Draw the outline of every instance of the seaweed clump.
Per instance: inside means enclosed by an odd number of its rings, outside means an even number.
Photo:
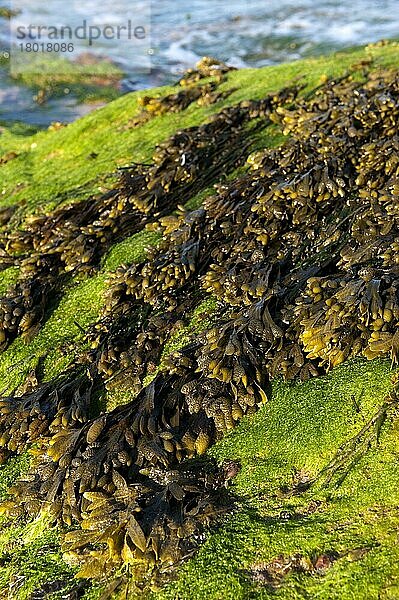
[[[11,454],[21,454],[34,442],[42,443],[51,435],[62,429],[79,426],[88,420],[90,412],[90,408],[94,403],[98,391],[90,371],[76,365],[53,380],[39,385],[36,376],[32,377],[35,384],[32,389],[28,389],[19,396],[11,396],[0,398],[0,463],[4,463]]]
[[[104,576],[122,562],[134,564],[143,559],[158,566],[176,564],[185,556],[204,526],[216,515],[230,469],[195,461],[218,439],[267,399],[268,380],[275,375],[305,379],[326,371],[352,356],[389,356],[398,363],[398,326],[399,322],[398,267],[395,251],[398,244],[398,159],[399,77],[397,71],[381,71],[354,78],[349,74],[338,81],[330,80],[306,97],[297,97],[298,88],[289,88],[260,101],[249,101],[224,109],[203,126],[179,132],[158,148],[154,163],[147,170],[127,169],[123,175],[126,202],[140,213],[140,223],[158,231],[163,238],[142,263],[120,267],[111,280],[103,315],[88,334],[92,349],[82,360],[103,380],[122,373],[132,387],[131,402],[81,423],[69,423],[51,436],[50,447],[40,450],[28,476],[17,483],[3,509],[33,515],[48,509],[51,518],[67,525],[78,524],[82,528],[65,536],[65,548],[75,560],[84,560],[83,576]],[[202,208],[192,211],[180,210],[168,217],[165,209],[177,206],[175,195],[204,183],[203,169],[219,174],[239,133],[253,118],[264,126],[273,121],[290,137],[279,147],[249,155],[247,172],[235,180],[218,185],[216,194],[205,199]],[[174,328],[206,293],[218,298],[213,326],[194,336],[183,348],[168,355],[152,382],[142,385],[159,363],[163,346]]]
[[[182,111],[195,102],[200,106],[208,106],[225,99],[232,93],[233,89],[222,91],[218,89],[219,85],[227,79],[227,74],[236,68],[229,66],[222,62],[210,57],[205,57],[197,63],[196,67],[187,71],[179,81],[180,88],[177,92],[161,97],[153,97],[145,95],[139,98],[139,105],[142,109],[140,113],[128,122],[124,129],[129,129],[145,123],[153,117],[171,113],[177,113]],[[208,80],[212,77],[212,81]]]

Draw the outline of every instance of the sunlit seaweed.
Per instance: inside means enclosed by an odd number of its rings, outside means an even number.
[[[139,105],[142,109],[137,116],[130,120],[124,129],[128,129],[141,125],[151,119],[152,117],[170,113],[177,113],[182,111],[195,102],[200,106],[208,106],[226,98],[232,93],[233,89],[220,91],[218,88],[219,84],[225,81],[227,73],[235,69],[218,60],[209,57],[205,57],[198,62],[195,68],[187,71],[179,81],[181,88],[177,92],[164,96],[156,96],[156,97],[144,95],[139,98]],[[213,77],[213,81],[208,81],[204,83],[202,80]]]
[[[51,381],[40,385],[26,392],[20,396],[3,397],[0,401],[0,454],[2,463],[12,453],[22,453],[28,445],[51,435],[62,429],[78,426],[88,420],[93,393],[94,382],[90,372],[86,373],[84,368],[78,366],[70,369],[70,371]]]
[[[211,57],[203,57],[196,65],[195,67],[185,72],[179,82],[183,87],[199,81],[205,78],[211,77],[215,77],[218,82],[223,81],[227,73],[231,71],[236,70],[235,67],[230,66],[223,62]]]
[[[173,113],[177,113],[182,111],[189,107],[194,101],[199,106],[208,106],[225,99],[231,94],[233,90],[223,91],[218,90],[218,86],[216,82],[211,82],[203,84],[187,86],[175,93],[165,96],[157,97],[145,96],[139,97],[139,104],[142,108],[141,112],[124,126],[124,129],[130,129],[136,127],[145,123],[153,117]]]

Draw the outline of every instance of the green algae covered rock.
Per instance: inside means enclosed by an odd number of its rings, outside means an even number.
[[[386,43],[334,56],[258,70],[229,71],[214,61],[206,62],[180,84],[208,87],[185,95],[179,88],[151,90],[144,102],[135,92],[72,124],[26,137],[5,129],[0,137],[1,203],[0,275],[1,299],[0,422],[2,516],[0,587],[5,598],[99,597],[210,598],[398,598],[397,559],[397,399],[393,365],[397,362],[396,217],[397,45]],[[314,155],[327,170],[314,170]],[[306,164],[313,179],[299,170]],[[150,117],[141,113],[152,105]],[[168,115],[163,105],[177,110]]]

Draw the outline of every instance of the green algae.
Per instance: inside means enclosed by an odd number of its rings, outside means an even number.
[[[356,465],[348,465],[348,474],[339,486],[325,486],[317,483],[301,493],[284,494],[283,490],[291,490],[295,479],[315,478],[343,444],[357,433],[381,404],[390,387],[390,365],[384,361],[366,362],[359,359],[336,368],[330,375],[304,383],[289,384],[280,382],[273,384],[271,400],[253,418],[244,418],[240,425],[209,451],[218,459],[240,459],[243,468],[235,480],[233,490],[237,497],[237,512],[210,535],[195,557],[183,567],[176,582],[151,597],[161,599],[182,598],[186,599],[309,598],[381,598],[380,594],[397,589],[399,572],[397,560],[399,553],[395,542],[399,520],[396,509],[399,498],[396,482],[399,472],[397,464],[398,441],[396,420],[391,416],[384,425],[378,444],[377,439]],[[277,557],[299,554],[311,559],[324,554],[340,556],[325,573],[295,573],[286,577],[276,589],[252,582],[250,572],[255,565],[267,564]]]
[[[143,230],[135,234],[112,246],[104,261],[104,270],[113,271],[123,264],[139,263],[146,258],[146,247],[155,246],[161,236],[155,232],[151,232],[146,230]]]
[[[19,271],[18,267],[10,267],[0,273],[0,294],[6,293],[9,287],[16,283],[18,277]]]
[[[51,584],[55,588],[60,587],[63,594],[70,589],[76,587],[73,577],[75,570],[65,564],[62,558],[60,547],[60,538],[61,532],[55,528],[49,528],[46,517],[42,517],[31,523],[12,523],[4,517],[0,517],[0,597],[10,600],[19,599],[23,600],[31,598],[32,593],[44,586]],[[30,453],[26,453],[13,457],[4,465],[0,465],[0,497],[2,501],[8,497],[8,490],[18,477],[22,476],[27,472],[31,459]],[[63,597],[55,593],[52,598]]]
[[[116,99],[120,94],[117,88],[117,83],[123,78],[123,72],[110,61],[97,59],[93,56],[94,61],[89,59],[88,63],[72,61],[60,56],[29,56],[25,55],[21,61],[14,60],[11,76],[18,81],[30,88],[35,92],[43,91],[46,99],[72,94],[80,101],[97,100],[102,99],[107,101]]]
[[[184,205],[185,210],[191,211],[200,208],[205,198],[209,196],[214,195],[216,191],[214,187],[208,187],[197,194],[188,200]],[[232,172],[236,175],[236,170]]]
[[[73,578],[75,571],[63,562],[60,550],[60,532],[55,528],[49,528],[44,517],[35,522],[11,528],[4,524],[0,531],[0,563],[2,567],[0,571],[0,596],[12,600],[29,600],[34,592],[49,590],[49,594],[42,597],[61,598],[78,586]]]
[[[44,58],[38,55],[26,53],[16,56],[11,64],[9,53],[3,52],[0,56],[0,67],[4,72],[4,76],[29,89],[32,94],[32,99],[39,104],[45,104],[52,99],[65,97],[72,98],[79,103],[102,103],[114,100],[121,95],[119,84],[124,75],[122,70],[109,60],[101,60],[88,53],[82,60],[72,61],[62,56],[47,54]],[[33,126],[30,133],[35,133]]]
[[[397,487],[398,423],[392,414],[386,422],[377,443],[377,438],[358,464],[348,470],[347,478],[338,486],[326,486],[317,483],[300,494],[282,493],[291,488],[299,473],[315,478],[343,444],[360,430],[380,405],[391,387],[391,370],[388,361],[369,362],[359,359],[338,367],[329,375],[303,383],[273,382],[270,400],[255,416],[243,419],[240,425],[210,450],[210,454],[219,459],[239,459],[243,468],[234,483],[233,491],[237,498],[236,511],[210,534],[196,556],[181,568],[177,579],[162,590],[151,593],[148,597],[161,600],[178,599],[288,598],[301,599],[312,597],[327,599],[372,598],[395,598],[398,583],[397,510],[399,495]],[[324,553],[340,556],[324,573],[291,573],[276,590],[252,582],[250,572],[254,565],[265,564],[281,555],[299,554],[311,559]],[[43,566],[46,570],[62,569],[62,561],[55,544],[53,558]],[[33,546],[36,551],[56,535],[43,528]],[[27,550],[19,548],[13,551],[13,570],[21,569]],[[28,571],[26,589],[30,590],[39,582],[38,573]],[[94,599],[100,595],[101,585],[84,596]],[[23,589],[18,598],[28,597]],[[139,597],[132,591],[132,598]]]
[[[96,320],[103,302],[106,275],[103,273],[79,283],[74,283],[67,289],[57,305],[53,307],[51,314],[43,327],[28,344],[21,338],[17,338],[1,356],[0,367],[0,389],[10,392],[21,384],[31,370],[35,368],[39,358],[43,360],[43,372],[44,380],[50,379],[65,369],[72,359],[81,348],[78,343],[83,340],[85,328]]]
[[[0,499],[3,500],[8,496],[8,491],[10,487],[16,480],[18,478],[28,470],[30,462],[30,457],[28,453],[25,453],[18,456],[14,456],[3,465],[0,465]]]

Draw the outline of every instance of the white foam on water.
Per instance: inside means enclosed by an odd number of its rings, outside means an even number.
[[[241,57],[237,56],[232,56],[227,59],[226,63],[230,66],[240,69],[244,68],[248,68],[249,66]]]
[[[314,23],[311,18],[307,18],[304,16],[299,15],[295,16],[291,16],[276,23],[273,31],[285,35],[294,34],[300,32],[301,35],[310,33],[314,27]]]
[[[166,50],[164,54],[167,59],[172,62],[187,66],[195,64],[201,57],[201,56],[191,51],[185,47],[184,41],[182,42],[175,42],[170,45]]]
[[[328,35],[332,40],[339,41],[345,43],[351,43],[353,39],[358,39],[363,36],[367,29],[367,23],[364,21],[358,21],[353,23],[339,24],[331,23],[328,29]]]

